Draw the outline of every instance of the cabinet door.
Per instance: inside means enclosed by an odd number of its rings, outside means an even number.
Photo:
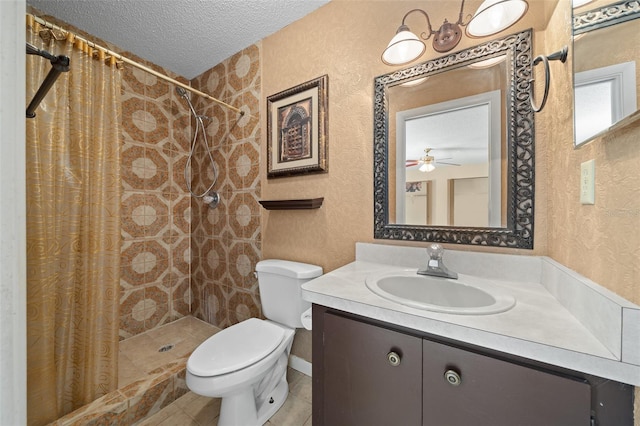
[[[563,377],[425,340],[423,350],[424,365],[423,370],[423,424],[433,426],[576,426],[590,425],[590,386],[585,382]],[[461,380],[457,386],[450,384],[445,377],[446,371],[455,372]],[[450,375],[450,381],[456,383],[456,375]]]
[[[323,352],[324,370],[324,424],[332,426],[382,426],[399,425],[408,426],[421,424],[422,384],[421,378],[422,362],[422,339],[328,313],[324,313],[324,348]],[[399,365],[393,367],[388,358],[390,351],[399,355]]]

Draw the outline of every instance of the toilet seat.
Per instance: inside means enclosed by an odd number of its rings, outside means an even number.
[[[284,329],[266,321],[255,318],[251,318],[227,328],[212,336],[200,345],[191,355],[187,363],[187,368],[191,374],[204,377],[216,376],[242,369],[263,359],[277,348],[285,335]]]

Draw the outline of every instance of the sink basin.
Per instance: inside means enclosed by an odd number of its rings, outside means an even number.
[[[473,277],[462,276],[457,280],[428,276],[418,275],[415,270],[370,276],[366,280],[366,286],[375,294],[391,301],[415,308],[437,312],[456,314],[480,315],[500,313],[511,309],[515,304],[515,299],[511,296],[502,292],[483,280]]]

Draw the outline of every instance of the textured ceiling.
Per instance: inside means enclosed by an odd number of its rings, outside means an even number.
[[[27,0],[28,4],[44,12],[178,74],[188,79],[195,77],[239,51],[295,21],[328,2],[330,0]]]

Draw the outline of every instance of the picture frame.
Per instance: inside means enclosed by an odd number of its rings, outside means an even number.
[[[327,150],[328,146],[327,136],[328,118],[328,75],[324,75],[273,95],[267,97],[267,178],[274,178],[288,176],[328,172]]]

